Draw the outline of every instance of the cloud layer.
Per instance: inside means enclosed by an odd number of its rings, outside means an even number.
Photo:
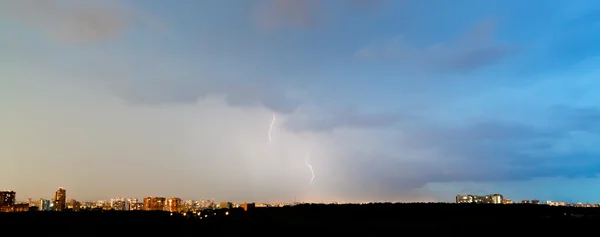
[[[393,39],[368,46],[355,52],[355,57],[360,59],[375,60],[390,60],[394,61],[408,69],[415,69],[429,71],[470,71],[494,64],[503,59],[517,52],[515,47],[496,42],[494,38],[495,24],[488,22],[482,22],[452,41],[436,43],[417,50],[402,37],[397,37]]]

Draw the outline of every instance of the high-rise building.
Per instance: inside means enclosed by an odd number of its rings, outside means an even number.
[[[70,199],[66,204],[67,209],[69,209],[73,211],[80,211],[81,207],[81,203],[79,201],[72,199]]]
[[[490,197],[491,195],[492,203],[495,204],[502,204],[503,202],[503,196],[500,194],[491,194]]]
[[[110,202],[110,205],[112,210],[123,211],[127,210],[128,206],[125,198],[112,198]]]
[[[40,199],[39,204],[39,211],[48,211],[52,210],[52,206],[50,200]]]
[[[145,199],[144,197],[143,210],[148,211],[163,211],[165,208],[166,199],[163,197],[146,197]]]
[[[147,197],[143,199],[143,210],[147,211],[151,210],[152,197]]]
[[[457,195],[456,198],[456,203],[473,203],[475,198],[473,195]]]
[[[55,194],[53,202],[54,202],[54,210],[57,211],[62,211],[66,210],[66,190],[61,187],[59,187]]]
[[[502,196],[499,194],[493,194],[491,195],[457,195],[456,198],[456,203],[473,203],[486,204],[497,203],[494,201],[494,197],[497,199],[499,198],[499,202],[497,202],[498,204],[502,203]],[[494,196],[496,195],[498,195],[499,196]]]
[[[126,200],[126,205],[125,209],[130,211],[137,210],[138,203],[138,199],[134,198],[130,198]]]
[[[180,198],[170,198],[166,200],[166,204],[165,206],[167,211],[172,212],[178,212],[180,211],[182,206],[182,202]]]
[[[0,191],[0,207],[3,206],[14,206],[15,204],[15,200],[16,192],[12,191]]]

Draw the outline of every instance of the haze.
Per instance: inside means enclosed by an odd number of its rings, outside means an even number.
[[[171,1],[147,0],[2,0],[0,10],[0,189],[15,189],[19,199],[50,197],[59,185],[66,187],[70,199],[91,200],[115,197],[173,196],[189,199],[211,198],[234,201],[350,201],[451,201],[458,193],[501,193],[514,200],[529,199],[575,201],[599,201],[600,148],[598,58],[600,51],[600,3],[591,0],[569,1],[464,0],[460,1],[422,0],[385,1],[353,0],[267,0]],[[313,181],[305,160],[308,154],[316,175]],[[276,117],[271,143],[267,134],[274,113]]]

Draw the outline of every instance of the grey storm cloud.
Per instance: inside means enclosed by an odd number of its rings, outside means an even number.
[[[315,118],[305,118],[291,117],[284,125],[285,129],[295,131],[330,132],[339,128],[381,128],[390,127],[409,118],[409,115],[402,115],[394,113],[366,113],[361,111],[354,107],[351,107],[335,111],[331,114],[325,117]]]
[[[445,127],[426,122],[419,124],[414,123],[396,128],[399,133],[404,133],[406,138],[394,142],[404,150],[421,151],[428,150],[436,153],[427,155],[411,152],[399,152],[395,154],[372,154],[356,151],[348,151],[346,158],[350,162],[346,162],[337,169],[353,179],[349,183],[358,190],[370,190],[392,196],[423,187],[428,183],[465,182],[494,182],[528,180],[535,178],[552,178],[556,177],[575,178],[585,178],[596,177],[600,172],[600,162],[597,158],[600,153],[599,148],[580,146],[580,137],[574,144],[570,144],[569,140],[575,131],[593,134],[596,140],[600,137],[600,129],[587,125],[597,123],[600,110],[593,108],[572,108],[562,107],[550,109],[559,112],[564,115],[550,128],[496,121],[484,121],[463,126]],[[575,149],[565,149],[564,145],[576,145]],[[353,190],[350,186],[343,191]]]
[[[244,80],[238,79],[235,83],[225,82],[217,77],[213,80],[197,80],[184,76],[174,78],[164,75],[159,74],[158,78],[153,79],[145,78],[145,83],[136,81],[128,83],[108,83],[109,90],[117,96],[129,103],[140,105],[181,104],[193,103],[210,95],[224,95],[226,102],[232,106],[251,107],[259,107],[263,106],[279,113],[291,113],[301,104],[296,100],[290,97],[282,89],[287,86],[271,82],[251,78]]]
[[[496,41],[494,35],[496,25],[492,22],[488,21],[482,21],[464,33],[458,38],[444,42],[433,44],[423,48],[415,50],[406,38],[398,37],[382,42],[377,42],[370,45],[355,52],[354,56],[359,59],[368,60],[374,60],[395,61],[400,63],[406,68],[412,70],[419,70],[445,72],[460,72],[469,71],[485,67],[495,63],[518,52],[518,48]]]

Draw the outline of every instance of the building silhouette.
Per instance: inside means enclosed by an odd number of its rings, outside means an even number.
[[[254,209],[256,207],[255,204],[256,203],[244,203],[239,206],[245,210],[243,211],[246,211]]]
[[[55,211],[62,211],[66,210],[66,190],[61,187],[59,187],[54,196],[54,206],[53,206]]]
[[[11,206],[15,205],[15,199],[16,193],[13,191],[0,191],[0,207],[5,206]]]

